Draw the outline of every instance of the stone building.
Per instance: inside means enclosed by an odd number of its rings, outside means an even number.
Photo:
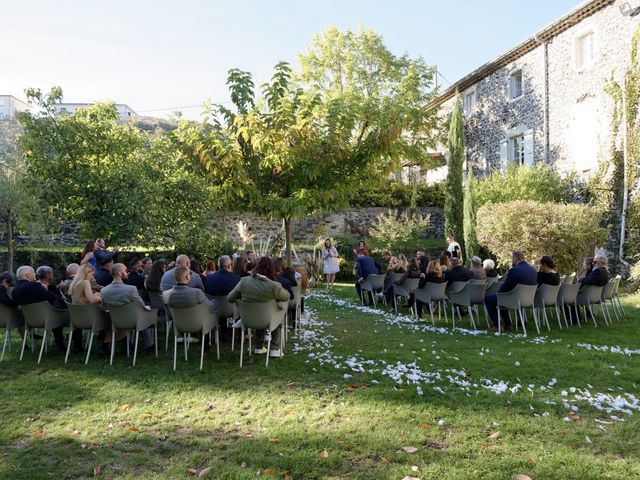
[[[456,91],[460,92],[465,114],[465,136],[468,159],[478,173],[487,173],[497,169],[504,169],[509,162],[531,165],[540,162],[552,163],[562,172],[573,172],[585,177],[596,168],[600,159],[608,158],[611,142],[613,100],[605,91],[606,83],[612,79],[620,83],[630,65],[632,36],[640,26],[640,3],[636,0],[634,5],[618,0],[588,0],[503,54],[472,72],[449,87],[427,107],[440,106],[444,115],[451,111]]]

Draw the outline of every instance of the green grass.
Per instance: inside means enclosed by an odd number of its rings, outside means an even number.
[[[0,367],[0,396],[2,403],[0,430],[0,479],[91,478],[99,465],[98,478],[194,478],[187,470],[212,468],[207,478],[226,479],[284,478],[303,479],[401,479],[406,476],[424,479],[509,479],[523,473],[534,479],[640,478],[639,415],[616,414],[622,421],[612,421],[609,414],[578,401],[578,414],[569,420],[561,399],[572,399],[571,387],[588,388],[593,393],[638,394],[640,356],[587,350],[576,343],[639,348],[639,296],[626,297],[627,318],[613,325],[558,331],[557,325],[540,340],[509,335],[476,335],[417,329],[409,323],[393,324],[388,316],[358,310],[355,304],[340,305],[319,295],[306,303],[322,323],[312,329],[323,334],[304,341],[291,334],[285,358],[272,360],[266,370],[263,357],[239,370],[237,354],[224,342],[221,362],[207,357],[204,373],[197,370],[198,356],[193,348],[188,364],[178,359],[178,371],[173,373],[169,354],[162,351],[159,359],[143,354],[134,369],[123,356],[116,357],[114,367],[94,356],[87,367],[77,355],[65,366],[61,355],[48,353],[39,367],[30,352],[22,363],[17,363],[17,339]],[[421,372],[440,373],[441,379],[421,383],[422,396],[414,384],[396,383],[381,372],[388,365],[415,363]],[[522,384],[521,391],[498,394],[481,387],[465,389],[459,382],[480,383],[482,379]],[[295,344],[312,348],[321,359],[334,359],[340,368],[293,351]],[[345,366],[348,358],[356,356],[356,362],[371,360],[360,374]],[[337,287],[331,296],[354,300],[353,286]],[[329,338],[329,344],[320,346],[318,338]],[[415,453],[406,453],[402,447],[415,447]],[[498,438],[487,438],[498,431]]]

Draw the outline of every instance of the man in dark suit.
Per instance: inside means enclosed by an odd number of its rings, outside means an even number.
[[[113,279],[111,272],[113,265],[113,260],[108,257],[103,257],[101,262],[95,272],[94,277],[95,280],[100,286],[105,287],[112,283]]]
[[[592,270],[580,281],[581,288],[587,285],[604,286],[608,283],[609,277],[607,269],[607,264],[608,262],[606,257],[600,255],[594,258]]]
[[[210,295],[215,296],[225,296],[230,293],[240,280],[240,277],[232,271],[232,259],[227,255],[222,255],[218,261],[218,271],[206,277],[204,284],[205,292]]]
[[[453,257],[451,261],[452,268],[445,272],[445,279],[447,282],[447,288],[454,282],[466,282],[470,280],[473,276],[472,272],[463,266],[460,259]]]
[[[9,296],[9,291],[14,285],[12,273],[8,272],[2,272],[0,275],[0,304],[2,304],[13,308],[18,306],[16,302]]]
[[[142,261],[134,257],[129,264],[129,271],[128,278],[125,282],[126,284],[134,286],[140,290],[144,290],[144,284],[143,265]]]
[[[199,304],[208,304],[213,315],[217,310],[217,302],[215,299],[209,300],[201,289],[188,286],[191,275],[191,269],[181,266],[175,269],[176,285],[172,288],[163,292],[163,302],[170,307],[183,308],[192,307]],[[208,335],[203,339],[204,343],[205,352],[208,352],[210,348]]]
[[[100,265],[104,259],[110,259],[115,263],[118,259],[119,251],[118,246],[114,248],[112,253],[106,250],[106,244],[104,239],[98,238],[95,242],[95,247],[94,256],[96,260],[96,265]]]
[[[22,266],[17,269],[16,275],[18,280],[15,286],[12,290],[12,297],[17,305],[25,305],[47,301],[54,307],[58,309],[67,309],[66,305],[61,296],[55,294],[47,289],[38,281],[36,281],[36,275],[34,269],[29,266]],[[52,330],[55,342],[59,352],[66,353],[66,350],[63,339],[63,326]],[[76,335],[74,339],[75,351],[82,351],[82,335]]]
[[[356,290],[359,298],[362,298],[361,289],[361,283],[370,275],[376,275],[380,274],[380,268],[377,263],[373,258],[368,256],[363,253],[359,253],[357,256],[355,266],[358,278],[355,285]],[[369,304],[373,304],[373,298],[370,291],[369,294]]]
[[[512,253],[512,267],[507,274],[503,283],[497,292],[502,293],[509,292],[519,284],[528,285],[537,285],[537,273],[534,267],[528,264],[525,260],[523,252],[516,251]],[[493,294],[485,297],[485,305],[494,325],[489,331],[498,331],[497,295]],[[500,315],[504,318],[504,331],[511,331],[511,323],[506,310],[504,315]]]

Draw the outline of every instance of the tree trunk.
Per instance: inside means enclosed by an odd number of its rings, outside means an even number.
[[[6,231],[7,249],[7,269],[9,272],[13,272],[14,251],[13,248],[13,214],[11,210],[9,210],[7,217]]]
[[[287,265],[292,267],[292,219],[293,218],[289,217],[284,219],[285,231],[286,251],[286,255]]]

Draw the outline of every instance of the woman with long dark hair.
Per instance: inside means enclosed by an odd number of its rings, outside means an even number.
[[[245,257],[240,255],[235,258],[233,265],[233,273],[241,277],[245,277],[250,275],[250,272],[247,271],[247,263]]]
[[[160,286],[162,277],[167,269],[167,261],[163,259],[159,259],[154,262],[152,266],[151,270],[149,274],[145,279],[144,284],[147,291],[161,292],[161,288]]]
[[[96,266],[96,259],[94,255],[96,249],[95,240],[91,240],[86,243],[81,255],[81,259],[80,264],[83,265],[87,264],[91,265],[95,270]]]

